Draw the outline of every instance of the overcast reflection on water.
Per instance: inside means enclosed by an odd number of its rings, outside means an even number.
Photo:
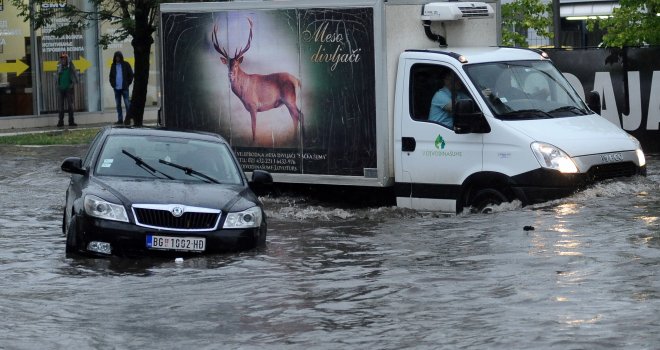
[[[0,349],[64,348],[125,349],[151,348],[166,349],[272,348],[329,349],[475,349],[657,349],[660,342],[660,229],[659,224],[660,202],[658,158],[649,159],[649,177],[604,182],[568,198],[525,208],[516,203],[504,205],[491,215],[447,215],[387,207],[354,209],[318,202],[303,196],[263,197],[269,216],[268,243],[266,249],[223,255],[197,257],[179,262],[156,259],[65,259],[61,229],[62,209],[68,178],[58,167],[66,156],[83,154],[84,146],[32,147],[0,146],[0,190],[3,213],[0,217]]]

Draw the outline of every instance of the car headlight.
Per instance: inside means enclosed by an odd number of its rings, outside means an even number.
[[[534,142],[530,145],[535,156],[542,167],[557,170],[563,173],[577,173],[578,171],[577,167],[571,158],[564,152],[560,149],[550,144],[539,142]]]
[[[628,133],[628,137],[635,143],[636,147],[636,153],[638,160],[639,166],[642,167],[646,165],[645,156],[643,151],[641,147],[641,143],[633,136],[629,134]]]
[[[260,207],[253,207],[242,212],[228,213],[226,219],[224,223],[223,228],[229,229],[236,228],[248,228],[259,227],[262,222],[262,211]]]
[[[125,209],[122,205],[111,203],[93,195],[86,195],[84,201],[84,205],[85,213],[93,217],[110,220],[128,222],[128,217]]]

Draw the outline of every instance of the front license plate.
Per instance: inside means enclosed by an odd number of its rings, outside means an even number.
[[[147,235],[146,238],[146,246],[150,249],[171,250],[200,252],[205,250],[205,237],[175,237],[169,236]]]

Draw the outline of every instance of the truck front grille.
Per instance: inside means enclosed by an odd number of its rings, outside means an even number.
[[[598,181],[620,177],[629,177],[634,175],[639,174],[638,168],[634,163],[630,162],[623,162],[619,163],[602,164],[593,166],[589,169],[588,174],[589,179],[593,181]]]

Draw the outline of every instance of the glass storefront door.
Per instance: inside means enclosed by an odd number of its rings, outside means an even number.
[[[105,50],[98,46],[99,33],[111,33],[118,29],[106,23],[94,24],[79,32],[61,37],[52,36],[52,31],[68,23],[65,18],[54,18],[51,24],[31,32],[30,22],[23,19],[16,8],[7,0],[0,0],[0,117],[57,114],[59,107],[59,98],[57,88],[57,64],[61,53],[66,52],[77,69],[79,81],[74,88],[74,108],[76,112],[112,112],[115,108],[114,93],[108,82],[113,53],[118,50],[122,51],[126,60],[134,67],[134,56],[130,37],[120,42],[113,43]],[[151,51],[149,79],[146,107],[154,107],[158,105],[159,97],[159,68],[154,44]],[[51,8],[62,8],[72,6],[91,12],[95,11],[94,5],[88,0],[47,0],[39,5]],[[114,120],[114,116],[110,114],[107,121]],[[22,0],[27,4],[29,0]]]
[[[17,9],[5,0],[0,0],[0,116],[25,115],[33,114],[33,82],[32,75],[30,25],[19,17]]]
[[[59,97],[57,87],[57,65],[61,53],[67,53],[77,70],[79,79],[74,88],[74,111],[100,111],[99,74],[97,35],[96,26],[92,25],[87,29],[74,33],[59,37],[52,35],[54,30],[69,23],[66,18],[55,18],[50,25],[45,26],[36,31],[37,48],[40,64],[39,80],[41,93],[39,103],[39,108],[42,114],[57,113],[59,106]],[[73,0],[68,3],[64,1],[54,1],[50,3],[43,3],[49,6],[65,6],[72,5],[78,8],[93,11],[93,7],[85,0]]]

